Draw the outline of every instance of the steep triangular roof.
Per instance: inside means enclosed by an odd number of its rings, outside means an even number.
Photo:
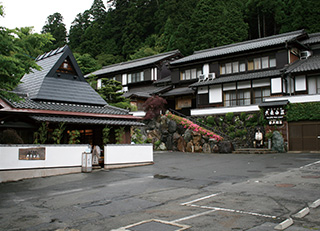
[[[101,97],[86,81],[69,47],[67,46],[62,47],[44,54],[37,57],[36,62],[41,68],[41,70],[34,70],[30,73],[25,75],[21,80],[21,82],[15,90],[15,92],[20,93],[27,94],[28,98],[35,100],[40,100],[57,102],[61,102],[96,105],[108,105]]]

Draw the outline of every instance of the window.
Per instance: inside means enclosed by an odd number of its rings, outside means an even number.
[[[231,63],[227,63],[225,64],[226,68],[226,74],[228,74],[232,73],[232,67]]]
[[[316,76],[312,77],[309,77],[308,80],[308,94],[320,94],[320,76]]]
[[[241,62],[240,65],[240,72],[245,72],[246,70],[246,66],[245,62]]]
[[[144,71],[140,72],[128,74],[128,83],[134,83],[144,81],[144,72],[142,72]]]
[[[253,60],[249,60],[248,63],[248,71],[254,70]]]
[[[262,57],[262,69],[270,67],[269,66],[269,57]]]
[[[251,101],[250,90],[245,90],[231,91],[225,92],[225,106],[239,106],[250,105],[251,103]]]
[[[181,73],[180,80],[184,80],[197,79],[202,73],[202,69],[198,68],[192,68],[194,69],[189,69],[185,70],[182,72]]]
[[[276,60],[274,56],[267,56],[263,57],[258,57],[253,59],[249,59],[247,62],[243,61],[237,61],[228,63],[224,63],[220,65],[220,73],[221,75],[234,73],[245,72],[246,70],[246,66],[247,64],[247,69],[248,71],[264,69],[271,68],[276,66]]]
[[[239,62],[234,62],[233,61],[232,66],[233,73],[238,73],[239,71]]]
[[[254,61],[254,69],[257,70],[261,69],[261,59],[259,58],[255,58]]]
[[[276,67],[276,61],[275,57],[269,57],[269,64],[270,66],[268,67]]]
[[[258,104],[264,101],[263,100],[263,99],[270,96],[270,88],[255,88],[253,94],[254,94],[253,99],[254,97],[254,104]]]

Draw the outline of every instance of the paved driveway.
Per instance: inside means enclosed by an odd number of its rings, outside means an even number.
[[[226,231],[230,230],[269,231],[284,221],[283,226],[293,222],[287,230],[320,230],[320,207],[316,207],[320,202],[320,154],[285,154],[251,155],[179,153],[173,152],[158,152],[154,154],[155,165],[106,171],[100,171],[26,180],[0,184],[0,230],[86,230],[90,231],[99,230],[165,231],[174,230],[209,230]],[[307,207],[310,213],[302,218],[287,219],[296,214],[304,215]]]

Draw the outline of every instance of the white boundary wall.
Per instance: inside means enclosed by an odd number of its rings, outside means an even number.
[[[27,178],[40,177],[63,174],[78,172],[81,172],[82,160],[82,153],[85,152],[89,145],[0,145],[0,182],[13,181]],[[19,149],[32,148],[38,148],[41,147],[45,147],[45,160],[19,160]]]
[[[105,168],[109,168],[111,166],[126,166],[142,164],[152,164],[153,162],[153,145],[151,144],[118,144],[120,145],[113,144],[109,144],[104,147],[104,160]]]

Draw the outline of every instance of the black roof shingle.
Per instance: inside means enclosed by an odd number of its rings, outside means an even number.
[[[97,105],[105,105],[107,104],[93,88],[86,82],[74,57],[69,47],[65,46],[39,56],[36,59],[37,64],[41,67],[41,70],[34,70],[30,73],[25,75],[21,80],[21,82],[14,91],[19,94],[27,94],[30,99],[37,100],[41,100],[61,102],[78,103]],[[71,78],[63,78],[56,75],[57,70],[68,57],[74,69],[75,73]]]
[[[194,52],[194,54],[185,57],[174,61],[169,64],[173,65],[180,64],[198,60],[202,59],[211,58],[223,55],[225,55],[252,50],[262,48],[283,44],[294,40],[306,34],[304,30],[297,31],[281,34],[263,38],[236,43],[209,49]]]

